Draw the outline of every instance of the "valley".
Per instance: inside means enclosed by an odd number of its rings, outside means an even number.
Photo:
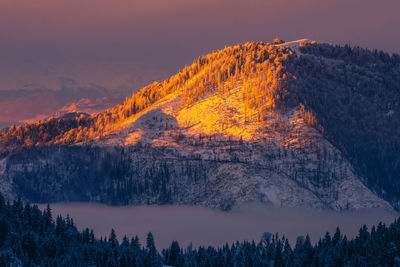
[[[350,240],[358,234],[359,229],[365,224],[370,228],[380,222],[390,224],[400,214],[379,209],[371,209],[353,212],[316,211],[311,209],[291,208],[279,208],[271,205],[249,204],[238,207],[230,212],[223,212],[218,210],[193,206],[129,206],[117,207],[91,203],[51,203],[53,217],[61,214],[64,218],[69,214],[77,225],[78,229],[83,230],[88,227],[94,230],[97,238],[109,236],[111,229],[115,230],[119,241],[125,235],[129,237],[138,235],[140,240],[144,241],[149,231],[154,234],[157,247],[160,250],[169,246],[176,239],[184,248],[191,244],[196,248],[200,246],[210,246],[219,247],[237,241],[252,241],[259,242],[264,232],[276,233],[289,239],[293,247],[296,243],[297,237],[309,234],[313,245],[329,231],[333,235],[337,226]],[[39,205],[40,209],[45,209],[47,205]]]

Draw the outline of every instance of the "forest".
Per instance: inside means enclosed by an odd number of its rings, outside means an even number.
[[[289,68],[297,78],[296,82],[291,89],[287,101],[291,103],[303,103],[308,110],[312,112],[318,125],[322,126],[321,131],[349,160],[367,185],[382,197],[390,202],[398,210],[400,206],[400,134],[400,71],[400,56],[396,54],[390,55],[381,51],[364,49],[356,47],[321,44],[315,45],[307,44],[299,48],[303,54]],[[315,121],[310,120],[311,124],[315,127]]]
[[[335,233],[327,233],[313,245],[308,235],[298,237],[295,244],[290,244],[287,238],[266,232],[262,236],[259,241],[239,241],[219,247],[206,246],[194,247],[190,245],[183,249],[177,241],[173,241],[168,248],[159,250],[156,246],[156,238],[149,232],[145,241],[139,240],[138,236],[118,239],[113,229],[108,236],[96,238],[94,232],[87,228],[81,231],[78,230],[72,218],[58,216],[53,219],[50,205],[43,211],[36,206],[17,200],[12,203],[8,202],[0,195],[0,266],[400,266],[400,217],[388,226],[380,223],[369,230],[365,225],[360,228],[357,236],[350,240],[337,228]]]

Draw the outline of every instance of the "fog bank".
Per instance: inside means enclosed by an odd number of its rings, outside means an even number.
[[[124,235],[130,237],[138,234],[142,244],[145,244],[145,237],[150,230],[154,235],[156,243],[158,249],[168,247],[173,240],[178,240],[185,248],[191,241],[194,246],[207,245],[218,246],[238,240],[252,240],[259,241],[262,233],[266,232],[284,234],[293,244],[298,236],[309,234],[314,243],[328,231],[332,234],[338,225],[343,233],[349,238],[353,238],[357,234],[360,227],[364,224],[370,227],[381,221],[390,224],[400,214],[388,211],[375,209],[351,212],[314,211],[301,209],[281,208],[271,206],[251,204],[242,207],[230,212],[224,212],[207,208],[187,206],[135,206],[116,207],[92,203],[55,203],[51,205],[54,217],[60,214],[65,217],[68,213],[73,219],[77,226],[81,230],[87,227],[94,229],[96,237],[109,236],[110,230],[114,228],[120,240]],[[39,205],[41,209],[47,205]]]

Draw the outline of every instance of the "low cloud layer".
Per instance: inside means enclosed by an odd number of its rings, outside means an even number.
[[[357,234],[360,227],[364,224],[370,226],[382,221],[389,224],[399,215],[392,212],[381,210],[365,210],[354,212],[315,211],[299,209],[281,208],[253,204],[244,206],[229,213],[200,207],[178,206],[161,206],[115,207],[91,203],[59,203],[50,205],[54,215],[60,214],[64,216],[68,213],[73,218],[79,229],[87,227],[94,229],[97,237],[108,236],[113,227],[120,239],[125,235],[129,237],[136,235],[144,242],[147,233],[151,231],[155,237],[158,249],[169,246],[172,240],[178,240],[182,245],[187,246],[192,242],[194,246],[205,245],[214,245],[218,246],[238,240],[260,240],[262,233],[266,232],[284,234],[293,244],[298,236],[309,233],[312,241],[316,241],[328,231],[333,233],[338,225],[342,232],[351,238]]]

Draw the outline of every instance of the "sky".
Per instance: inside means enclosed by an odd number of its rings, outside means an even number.
[[[400,36],[398,28],[400,24],[400,1],[395,0],[196,0],[18,0],[0,0],[0,90],[42,87],[53,89],[59,89],[60,78],[70,78],[82,84],[95,84],[112,89],[140,86],[134,81],[141,80],[141,84],[169,76],[193,61],[197,57],[236,43],[248,41],[271,41],[275,36],[288,41],[306,38],[341,44],[346,43],[400,53]]]

